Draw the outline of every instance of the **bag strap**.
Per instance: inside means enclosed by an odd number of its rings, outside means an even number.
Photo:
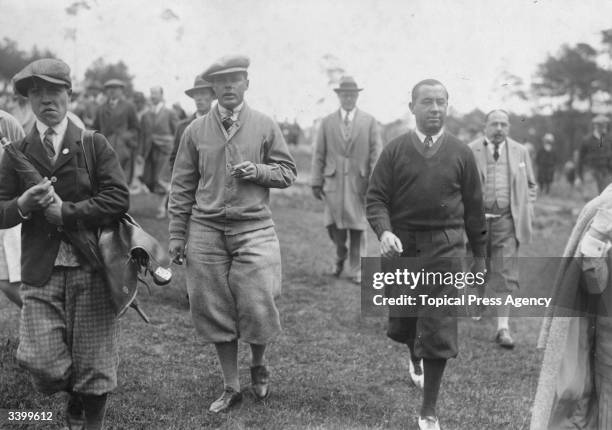
[[[96,167],[96,159],[94,141],[95,130],[82,130],[81,142],[83,147],[83,151],[85,166],[89,176],[91,185],[92,185],[92,190],[94,194],[98,192],[98,184],[96,178],[93,173]],[[85,142],[89,142],[88,144]]]

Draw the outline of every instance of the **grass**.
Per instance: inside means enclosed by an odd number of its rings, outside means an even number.
[[[360,289],[345,279],[334,280],[323,275],[333,257],[333,251],[322,224],[322,205],[312,198],[308,187],[296,186],[289,192],[273,192],[273,211],[282,250],[283,266],[283,294],[279,301],[284,333],[269,349],[268,360],[272,374],[273,392],[268,401],[256,402],[248,392],[241,405],[227,414],[215,416],[206,413],[208,406],[221,392],[222,383],[213,347],[200,343],[192,327],[183,285],[184,275],[180,268],[176,269],[173,283],[167,287],[152,286],[152,296],[144,288],[138,297],[154,323],[146,326],[132,310],[121,321],[122,330],[118,389],[110,396],[107,424],[108,429],[414,429],[422,394],[408,384],[407,349],[385,337],[385,318],[360,316]],[[535,346],[540,320],[536,318],[515,319],[513,323],[518,344],[514,351],[501,350],[493,344],[494,320],[486,316],[480,323],[461,318],[459,326],[460,352],[458,358],[449,361],[439,401],[440,420],[446,430],[481,429],[515,430],[527,428],[541,357]],[[60,394],[46,398],[32,391],[26,372],[18,367],[13,357],[17,342],[17,309],[0,296],[0,408],[62,411],[64,398]],[[557,255],[565,242],[572,222],[572,212],[554,211],[548,203],[537,214],[542,219],[533,244],[521,250],[527,256]],[[166,241],[167,223],[151,218],[156,202],[137,195],[131,211],[147,230]],[[241,383],[246,387],[249,383],[247,347],[240,344]],[[376,255],[377,242],[370,231],[368,255]],[[53,423],[31,428],[62,428],[62,419]]]

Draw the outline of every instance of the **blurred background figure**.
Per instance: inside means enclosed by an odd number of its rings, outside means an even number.
[[[538,185],[544,194],[549,194],[551,185],[554,179],[555,170],[558,159],[557,155],[553,148],[554,140],[554,136],[550,133],[546,133],[543,137],[543,141],[542,148],[536,153],[537,177]]]
[[[36,119],[27,99],[19,94],[15,94],[14,96],[8,98],[8,102],[7,107],[8,112],[19,122],[25,133],[27,133],[31,130],[34,125]]]
[[[610,120],[604,115],[596,115],[592,120],[592,131],[588,136],[584,138],[578,151],[577,158],[577,172],[580,179],[588,187],[589,183],[595,181],[597,188],[597,194],[601,193],[612,180],[612,144],[608,135],[609,124]]]
[[[14,227],[4,230],[0,230],[0,290],[14,303],[21,307],[22,301],[19,292],[19,288],[21,281],[21,268],[20,264],[21,254],[21,223]],[[0,109],[0,133],[11,142],[16,142],[24,138],[25,134],[18,120],[8,113]],[[0,160],[3,154],[3,150],[0,145]]]
[[[182,121],[186,119],[187,115],[185,111],[181,106],[180,103],[177,102],[172,105],[172,109],[173,109],[177,118],[177,120]]]
[[[144,163],[143,181],[150,191],[162,196],[157,217],[162,218],[168,216],[164,202],[168,192],[171,175],[169,161],[172,152],[178,121],[174,110],[165,106],[163,90],[159,85],[150,89],[151,109],[144,114],[142,125],[144,138],[142,152]]]
[[[135,108],[133,104],[126,99],[124,93],[125,83],[118,79],[112,79],[104,83],[104,88],[106,93],[107,101],[97,109],[96,118],[92,127],[101,132],[107,139],[116,152],[128,183],[130,183],[133,175],[133,166],[134,156],[138,143],[139,126]]]

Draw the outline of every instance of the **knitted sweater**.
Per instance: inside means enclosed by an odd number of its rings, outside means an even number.
[[[428,230],[464,227],[475,255],[484,257],[486,242],[486,223],[484,215],[481,184],[474,155],[469,147],[450,134],[445,133],[441,136],[439,150],[427,158],[417,148],[419,141],[415,132],[411,131],[390,142],[384,149],[374,169],[367,194],[367,219],[379,238],[384,231],[409,230]]]

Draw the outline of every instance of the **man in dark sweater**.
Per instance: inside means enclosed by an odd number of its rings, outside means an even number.
[[[430,79],[419,82],[413,89],[410,110],[415,116],[417,128],[391,141],[384,149],[374,169],[367,194],[367,219],[379,238],[383,264],[391,257],[422,257],[425,271],[458,272],[462,270],[459,258],[464,256],[464,233],[466,233],[476,258],[473,268],[475,272],[485,272],[486,221],[484,215],[481,186],[475,158],[468,146],[443,130],[448,101],[448,91],[439,81]],[[457,355],[457,316],[446,308],[418,307],[413,316],[399,315],[391,310],[387,335],[394,340],[408,345],[411,354],[410,373],[413,383],[424,390],[423,401],[418,422],[420,429],[439,429],[436,408],[438,394],[447,359]],[[458,294],[454,285],[444,286],[419,286],[416,291],[438,297],[454,297]]]

